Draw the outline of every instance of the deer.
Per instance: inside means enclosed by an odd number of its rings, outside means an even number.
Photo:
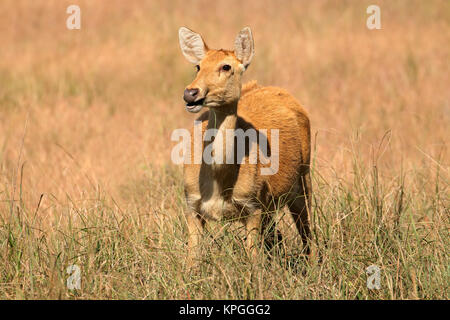
[[[267,141],[271,141],[271,129],[278,129],[279,163],[277,173],[261,175],[261,168],[268,165],[261,162],[249,163],[248,145],[242,161],[229,163],[225,161],[205,162],[186,161],[183,166],[184,191],[187,207],[185,214],[188,234],[187,249],[187,262],[191,267],[199,254],[199,248],[206,223],[231,219],[242,223],[246,231],[245,249],[252,259],[256,259],[258,246],[264,246],[270,250],[275,240],[274,213],[281,206],[288,207],[302,242],[302,254],[307,257],[311,254],[310,243],[311,233],[309,219],[311,207],[310,146],[310,122],[307,112],[289,92],[282,88],[259,85],[255,80],[242,85],[242,76],[249,66],[255,53],[253,36],[250,27],[245,27],[239,32],[234,42],[234,50],[210,49],[201,35],[185,27],[180,27],[179,32],[179,42],[182,53],[189,62],[195,65],[197,72],[195,79],[185,88],[183,95],[186,110],[191,113],[198,113],[206,106],[207,110],[197,118],[203,135],[208,129],[214,129],[218,132],[245,130],[252,128],[256,130],[268,130]],[[218,142],[212,137],[208,142],[206,138],[201,141],[201,151],[209,147],[226,157],[235,144],[235,140]],[[189,132],[192,138],[195,127]],[[256,141],[257,148],[261,141]]]

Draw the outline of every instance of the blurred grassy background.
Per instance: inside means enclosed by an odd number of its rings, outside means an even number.
[[[66,8],[75,1],[51,1],[2,0],[0,16],[0,244],[0,296],[4,298],[356,298],[448,298],[449,262],[445,249],[449,244],[449,159],[448,155],[450,79],[450,1],[380,1],[382,30],[366,29],[366,9],[373,1],[139,1],[76,1],[81,9],[81,30],[66,29]],[[205,242],[206,259],[201,270],[184,270],[183,262],[185,234],[181,169],[170,162],[170,134],[174,129],[191,126],[195,116],[185,112],[182,97],[183,88],[194,78],[194,69],[180,54],[177,29],[184,25],[202,34],[211,48],[231,48],[236,35],[243,26],[251,26],[255,39],[256,54],[245,80],[257,79],[260,84],[284,87],[300,100],[311,115],[313,138],[315,242],[323,260],[304,264],[304,273],[295,273],[285,256],[256,275],[258,281],[248,281],[252,269],[239,250],[239,240],[231,233],[221,238],[227,251]],[[82,266],[83,288],[77,292],[67,291],[65,268],[73,262]],[[372,292],[365,287],[365,267],[374,263],[383,268],[382,290]],[[297,242],[293,235],[285,241],[288,252]]]

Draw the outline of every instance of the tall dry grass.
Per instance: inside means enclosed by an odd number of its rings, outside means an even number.
[[[0,15],[0,220],[0,297],[9,299],[52,298],[109,298],[164,299],[168,298],[369,299],[449,298],[449,157],[448,153],[450,80],[450,3],[446,1],[380,1],[382,30],[366,29],[366,8],[374,1],[194,1],[187,5],[182,1],[78,1],[82,11],[82,29],[74,32],[65,28],[67,6],[75,1],[2,1]],[[320,258],[305,262],[294,259],[298,241],[288,219],[279,211],[280,227],[285,239],[271,262],[261,253],[262,268],[254,269],[242,250],[239,232],[224,222],[222,234],[204,238],[204,257],[199,270],[185,270],[184,261],[186,235],[181,170],[170,162],[170,135],[173,129],[191,126],[195,116],[186,113],[180,95],[195,74],[193,68],[183,58],[178,48],[177,29],[185,25],[201,33],[212,48],[231,48],[235,35],[244,26],[252,27],[257,52],[245,79],[257,79],[261,84],[282,86],[295,95],[310,113],[313,136],[313,225],[314,247]],[[81,267],[82,289],[74,292],[66,288],[66,268],[73,263]],[[367,290],[365,268],[373,263],[381,268],[381,290]]]

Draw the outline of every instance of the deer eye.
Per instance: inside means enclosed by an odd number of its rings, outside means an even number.
[[[200,69],[200,66],[198,65],[196,65],[196,67],[197,73]]]
[[[224,71],[229,71],[231,68],[231,66],[227,64],[223,65],[221,69]]]

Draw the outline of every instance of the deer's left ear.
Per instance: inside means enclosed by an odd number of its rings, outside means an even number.
[[[201,60],[205,57],[208,48],[200,35],[185,27],[181,27],[179,30],[179,41],[182,53],[188,61],[194,64],[199,64]]]
[[[254,53],[254,43],[253,38],[250,27],[244,27],[239,33],[235,40],[235,54],[237,58],[241,61],[245,68],[247,68],[251,61],[253,57]]]

